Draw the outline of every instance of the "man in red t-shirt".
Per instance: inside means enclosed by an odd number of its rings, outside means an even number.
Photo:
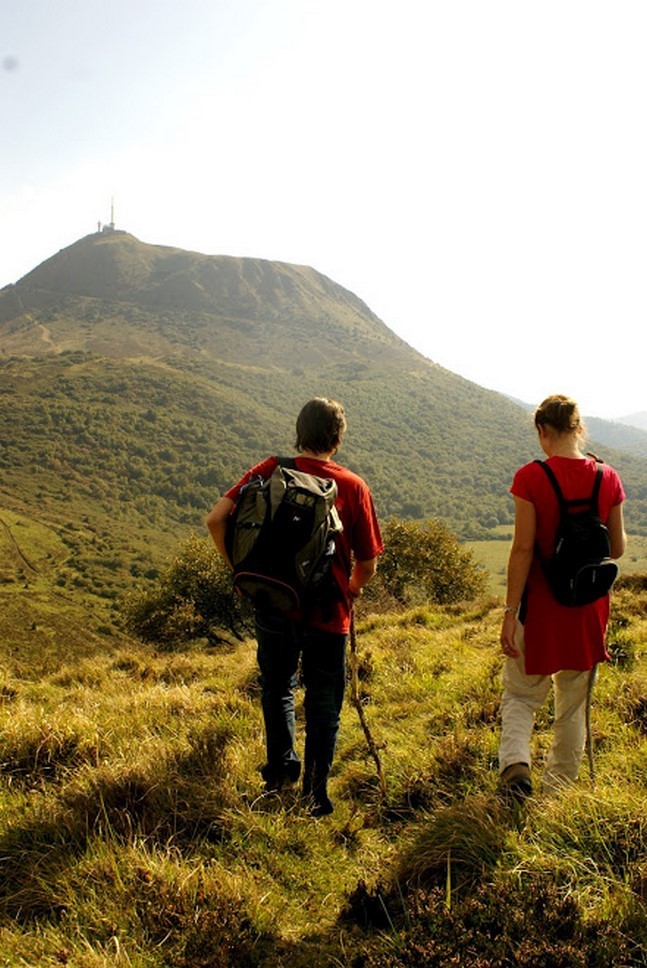
[[[304,703],[306,727],[303,779],[303,794],[308,798],[313,816],[329,815],[334,808],[326,790],[338,734],[345,684],[345,656],[352,605],[374,573],[383,544],[370,490],[361,477],[332,461],[339,448],[347,425],[342,405],[326,398],[313,398],[301,409],[296,425],[297,470],[336,481],[338,492],[335,504],[344,528],[337,538],[331,574],[340,593],[324,606],[314,606],[304,615],[288,618],[257,608],[255,617],[262,704],[266,734],[267,762],[261,771],[267,791],[279,790],[284,783],[298,780],[302,766],[295,749],[295,716],[294,695],[299,657],[305,689]],[[227,522],[241,489],[254,474],[268,479],[277,464],[277,457],[270,457],[250,469],[243,478],[223,495],[207,518],[207,525],[220,554],[231,567],[225,544]]]

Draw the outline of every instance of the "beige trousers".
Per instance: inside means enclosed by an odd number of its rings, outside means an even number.
[[[508,658],[503,668],[503,691],[501,703],[501,734],[499,750],[499,769],[502,773],[510,764],[524,762],[530,767],[532,762],[530,746],[536,711],[541,707],[546,699],[552,683],[555,696],[555,710],[553,738],[545,766],[543,781],[544,790],[551,791],[577,779],[586,741],[586,707],[589,684],[596,671],[563,670],[551,675],[526,675],[525,670],[523,626],[518,622],[515,638],[520,654],[518,658]]]

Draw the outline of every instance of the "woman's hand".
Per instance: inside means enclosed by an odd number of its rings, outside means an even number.
[[[503,653],[509,657],[515,658],[519,657],[520,652],[515,643],[515,636],[517,617],[515,611],[506,611],[503,621],[500,638]]]

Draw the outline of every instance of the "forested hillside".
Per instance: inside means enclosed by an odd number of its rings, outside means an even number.
[[[483,389],[431,363],[400,340],[357,297],[312,269],[254,260],[206,256],[142,243],[124,232],[90,236],[65,249],[0,294],[0,502],[37,520],[66,525],[77,582],[107,593],[127,575],[153,573],[173,545],[193,529],[202,530],[205,512],[246,467],[272,452],[291,452],[296,411],[316,393],[343,400],[350,427],[339,458],[370,481],[381,517],[439,518],[462,537],[484,537],[492,527],[510,522],[512,506],[507,489],[516,466],[539,454],[527,411],[501,395]],[[618,466],[628,489],[627,519],[630,530],[647,534],[647,460],[602,447],[604,455]]]

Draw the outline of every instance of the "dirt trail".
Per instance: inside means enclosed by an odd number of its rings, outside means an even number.
[[[0,517],[0,525],[4,530],[10,542],[19,558],[24,565],[37,575],[38,571],[31,563],[23,553],[9,525]]]
[[[49,344],[56,353],[61,352],[58,346],[51,338],[50,330],[46,326],[42,324],[38,324],[41,330],[42,336],[43,341]]]

